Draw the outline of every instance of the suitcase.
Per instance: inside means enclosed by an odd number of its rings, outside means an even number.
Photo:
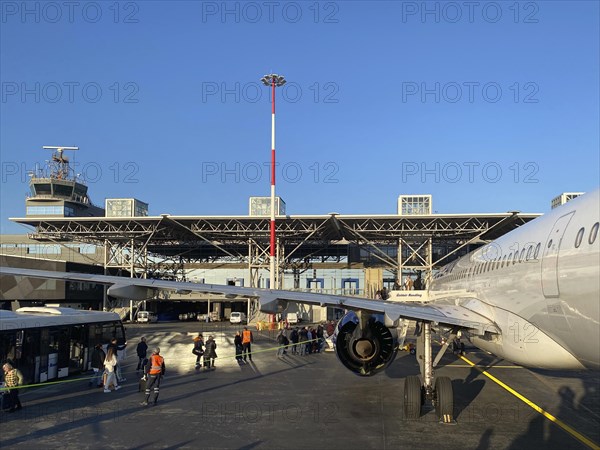
[[[4,392],[0,394],[1,396],[0,402],[1,404],[1,409],[4,411],[11,409],[12,405],[11,398],[10,394],[8,392]]]
[[[138,391],[138,392],[145,393],[146,388],[147,384],[147,380],[146,380],[142,378],[139,380]]]

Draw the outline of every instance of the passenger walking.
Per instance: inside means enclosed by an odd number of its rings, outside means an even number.
[[[335,325],[333,321],[329,321],[326,326],[326,329],[327,337],[331,337],[334,334],[335,330]]]
[[[324,335],[324,329],[321,323],[317,327],[316,331],[317,343],[316,349],[317,353],[321,353],[325,342]]]
[[[290,335],[290,339],[292,343],[292,354],[295,355],[299,352],[297,350],[299,338],[298,328],[296,327],[291,331]]]
[[[119,346],[116,338],[113,338],[107,347],[107,353],[110,348],[114,348],[114,354],[117,361],[117,364],[115,368],[115,374],[118,382],[123,382],[127,380],[122,376],[121,367],[119,363],[119,351],[124,351],[127,345],[127,342]]]
[[[285,346],[289,343],[287,338],[285,335],[284,329],[281,329],[277,337],[277,342],[278,346],[277,353],[277,357],[281,357],[285,355],[286,353],[286,348]]]
[[[116,368],[118,363],[116,353],[115,347],[109,347],[106,356],[104,363],[105,371],[104,389],[104,393],[109,393],[111,392],[110,388],[111,384],[114,385],[114,390],[118,390],[122,387],[118,385],[118,380],[116,374]]]
[[[195,367],[196,369],[200,369],[201,365],[200,361],[205,352],[204,351],[204,343],[203,336],[200,332],[193,340],[194,342],[194,346],[192,352],[196,357]]]
[[[217,345],[212,335],[209,335],[209,337],[205,344],[204,363],[204,368],[207,370],[215,368],[215,363],[214,361],[217,357],[216,351]]]
[[[302,356],[306,354],[308,335],[308,331],[306,327],[302,327],[302,328],[299,333],[299,337],[300,355]]]
[[[242,355],[243,348],[242,339],[241,335],[239,331],[237,331],[234,340],[236,359],[239,365],[240,364],[241,364],[243,360]]]
[[[146,399],[140,405],[145,406],[148,406],[152,390],[154,394],[153,404],[156,405],[158,400],[160,384],[166,370],[164,359],[160,354],[160,349],[158,347],[154,349],[149,361],[147,368],[147,372],[144,378],[147,382],[145,391]]]
[[[312,328],[307,329],[307,336],[305,344],[305,354],[310,354],[312,353],[313,337]]]
[[[4,376],[4,380],[8,391],[10,406],[8,412],[12,413],[23,408],[22,407],[19,397],[19,391],[18,386],[23,386],[23,376],[19,369],[13,367],[11,363],[5,363],[3,366]]]
[[[146,366],[147,360],[147,352],[148,346],[146,343],[146,337],[142,337],[136,348],[138,359],[138,363],[136,368],[136,372],[144,369],[145,364]]]
[[[252,331],[245,327],[244,328],[242,334],[243,357],[245,363],[248,357],[251,362],[252,360],[251,345],[254,341]]]
[[[97,387],[102,387],[103,383],[102,380],[102,376],[104,372],[104,363],[106,355],[102,348],[102,344],[98,343],[95,347],[92,353],[91,360],[91,366],[94,372],[94,377],[90,380],[89,385],[94,385]]]

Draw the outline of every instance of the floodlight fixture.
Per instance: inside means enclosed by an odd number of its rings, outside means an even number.
[[[265,86],[272,86],[279,87],[283,86],[286,82],[285,78],[283,76],[276,74],[269,74],[264,76],[261,80]]]

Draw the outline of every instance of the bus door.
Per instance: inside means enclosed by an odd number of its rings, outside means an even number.
[[[49,378],[49,353],[53,351],[50,347],[50,329],[46,328],[40,329],[40,347],[39,366],[39,370],[35,371],[39,374],[39,382],[46,382]],[[36,381],[38,377],[36,374]]]
[[[41,329],[24,329],[24,335],[22,344],[21,359],[22,363],[20,369],[26,381],[37,383],[40,381],[40,369],[41,337]]]
[[[49,342],[48,365],[48,380],[65,377],[69,375],[70,347],[69,327],[57,327],[50,329]]]
[[[84,368],[84,361],[87,361],[88,348],[86,347],[87,335],[87,330],[85,325],[75,325],[71,327],[70,334],[70,354],[68,372],[70,374],[81,372]]]

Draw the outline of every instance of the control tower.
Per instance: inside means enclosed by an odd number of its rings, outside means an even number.
[[[88,186],[81,181],[70,166],[69,160],[63,152],[79,150],[79,147],[70,147],[44,146],[43,148],[53,151],[52,156],[45,167],[30,174],[30,194],[26,200],[26,217],[99,217],[104,216],[104,209],[93,205],[88,195]]]

